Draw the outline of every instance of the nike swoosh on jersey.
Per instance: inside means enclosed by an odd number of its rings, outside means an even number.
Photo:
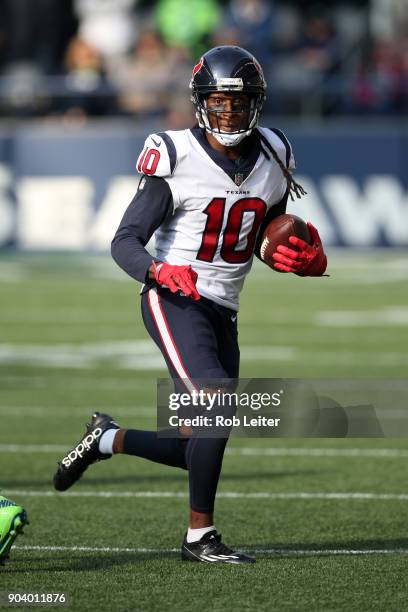
[[[154,144],[158,147],[160,147],[161,143],[161,141],[157,142],[156,143],[156,139],[155,141],[153,137],[152,136],[152,140]]]

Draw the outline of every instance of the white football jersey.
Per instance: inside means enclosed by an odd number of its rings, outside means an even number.
[[[239,295],[251,266],[258,232],[264,217],[270,208],[281,201],[287,189],[287,182],[281,169],[270,153],[268,157],[261,151],[250,173],[238,187],[239,179],[233,180],[213,159],[190,129],[149,135],[137,162],[137,169],[142,173],[163,178],[171,190],[174,208],[172,215],[168,217],[155,233],[157,258],[172,265],[190,265],[198,274],[197,288],[200,294],[227,308],[239,310]],[[270,129],[257,127],[260,133],[276,151],[284,165],[290,169],[295,166],[293,155],[285,137],[281,137]]]

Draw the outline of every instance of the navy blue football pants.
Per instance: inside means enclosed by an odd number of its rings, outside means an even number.
[[[239,350],[237,338],[237,313],[202,297],[196,302],[179,294],[172,294],[169,290],[155,287],[142,294],[142,317],[147,330],[160,349],[173,379],[232,379],[239,377]],[[143,457],[153,461],[189,470],[190,506],[192,510],[204,513],[212,513],[227,438],[159,438],[155,431],[128,430],[124,439],[124,447],[125,453]]]

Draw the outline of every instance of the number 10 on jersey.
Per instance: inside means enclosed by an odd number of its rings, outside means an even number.
[[[225,228],[221,235],[224,218],[226,198],[213,198],[209,204],[203,212],[207,215],[207,219],[200,248],[197,255],[197,259],[209,262],[213,261],[221,236],[221,243],[220,255],[223,260],[232,264],[246,263],[252,255],[258,230],[267,210],[265,202],[259,198],[242,198],[235,202],[229,210]],[[241,234],[245,213],[252,213],[253,220],[251,226],[245,236]],[[245,248],[237,249],[238,242],[246,238]]]

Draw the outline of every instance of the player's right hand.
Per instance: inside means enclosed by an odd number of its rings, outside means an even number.
[[[191,298],[196,301],[200,299],[200,295],[196,288],[196,284],[198,275],[190,265],[178,266],[165,263],[159,263],[153,262],[153,274],[154,278],[159,285],[168,287],[171,292],[175,293],[180,291],[186,296]]]

